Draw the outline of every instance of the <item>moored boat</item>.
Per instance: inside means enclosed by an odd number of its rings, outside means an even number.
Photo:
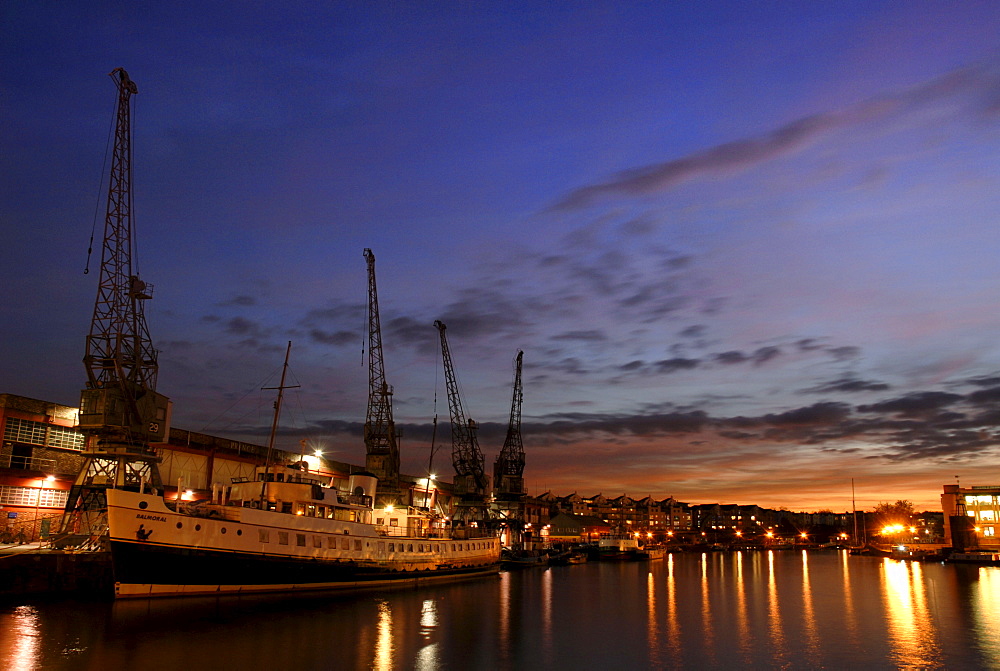
[[[290,466],[257,468],[257,479],[236,482],[210,502],[169,502],[157,494],[120,490],[107,490],[109,539],[118,598],[336,589],[411,585],[497,573],[500,563],[500,539],[475,529],[451,530],[425,513],[404,507],[374,510],[376,478],[368,473],[353,473],[346,491],[338,490],[314,475]]]
[[[1000,565],[1000,553],[996,552],[980,551],[969,551],[967,552],[954,552],[947,557],[946,561],[953,563],[962,563],[984,565]]]
[[[629,560],[638,559],[639,544],[637,539],[632,534],[626,533],[602,533],[599,537],[598,541],[597,552],[598,559],[603,560]]]

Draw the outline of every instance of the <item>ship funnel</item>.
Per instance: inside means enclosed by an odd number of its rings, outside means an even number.
[[[352,473],[349,478],[349,493],[352,495],[361,495],[370,497],[374,501],[378,480],[376,476],[369,472],[361,471],[360,472]]]

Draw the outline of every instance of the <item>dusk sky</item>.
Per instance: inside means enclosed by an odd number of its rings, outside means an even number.
[[[303,2],[8,2],[0,6],[0,277],[5,288],[0,391],[77,406],[86,375],[82,362],[97,286],[106,192],[100,180],[117,92],[108,72],[123,66],[138,86],[133,108],[134,191],[139,272],[156,290],[145,311],[160,363],[158,390],[174,401],[173,426],[264,444],[277,382],[286,345],[292,340],[290,376],[278,446],[295,451],[302,436],[333,459],[362,464],[367,385],[365,247],[376,254],[385,364],[406,473],[425,474],[434,413],[442,419],[434,471],[451,479],[448,409],[435,320],[444,321],[467,414],[481,423],[480,441],[489,472],[505,435],[516,351],[524,349],[523,432],[529,493],[674,497],[692,503],[741,503],[804,510],[850,510],[853,478],[858,510],[903,498],[939,510],[942,484],[1000,484],[1000,3],[992,2]]]

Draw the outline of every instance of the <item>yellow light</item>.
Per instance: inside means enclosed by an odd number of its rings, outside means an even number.
[[[807,538],[807,533],[805,532],[803,532],[799,535],[803,538]]]
[[[394,510],[394,506],[391,504],[390,504],[385,507],[385,511],[388,513],[392,513]]]
[[[57,478],[53,475],[50,475],[46,476],[45,480],[50,483],[55,481],[56,479]]]
[[[737,530],[735,533],[736,536],[741,537],[742,535],[742,531]]]
[[[774,535],[772,531],[769,531],[766,533],[766,537],[769,538],[773,538]]]

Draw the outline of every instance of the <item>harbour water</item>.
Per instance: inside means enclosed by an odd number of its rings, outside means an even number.
[[[921,563],[849,555],[843,551],[675,554],[653,562],[599,563],[504,572],[500,576],[420,589],[299,597],[237,597],[116,602],[43,601],[0,604],[0,668],[9,669],[367,669],[575,669],[705,669],[709,668],[854,669],[1000,669],[1000,568]]]

